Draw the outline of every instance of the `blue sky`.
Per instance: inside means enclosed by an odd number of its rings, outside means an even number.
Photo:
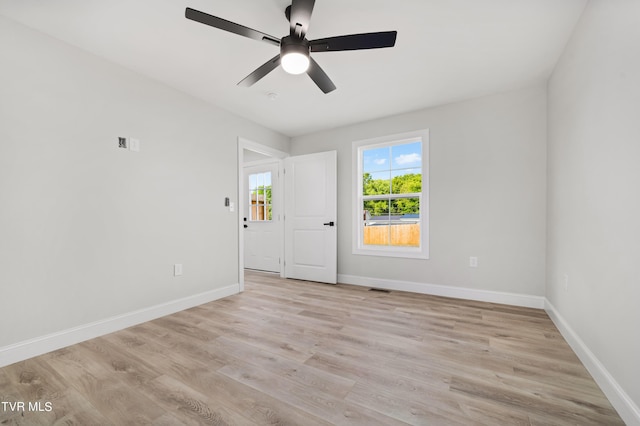
[[[388,171],[390,170],[399,171],[393,173],[394,176],[407,173],[421,173],[420,168],[422,160],[422,149],[421,142],[414,142],[405,144],[366,150],[363,154],[363,166],[364,172]],[[380,175],[380,173],[375,173],[375,175]]]
[[[262,173],[254,174],[249,175],[249,185],[250,189],[262,188],[264,186],[271,186],[271,172]]]

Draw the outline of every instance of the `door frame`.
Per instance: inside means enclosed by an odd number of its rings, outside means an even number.
[[[284,209],[284,196],[283,159],[290,155],[286,152],[264,145],[257,143],[242,137],[238,137],[237,150],[237,156],[238,160],[237,169],[237,206],[238,240],[238,283],[240,292],[244,292],[244,244],[243,221],[245,205],[246,201],[244,195],[244,149],[252,151],[271,157],[278,162],[278,170],[280,177],[276,188],[282,196],[281,201]],[[284,260],[284,238],[281,238],[279,250],[280,254],[280,258]],[[279,220],[279,232],[284,237],[284,220]],[[284,278],[284,265],[280,264],[280,276]]]

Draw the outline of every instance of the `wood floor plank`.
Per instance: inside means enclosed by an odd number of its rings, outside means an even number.
[[[144,384],[144,389],[149,397],[179,418],[182,423],[189,425],[251,425],[253,422],[224,403],[195,390],[183,382],[167,376],[161,376]]]
[[[133,386],[144,383],[161,375],[161,372],[142,359],[136,359],[129,356],[122,346],[115,345],[103,337],[80,343],[77,347],[83,357],[98,361],[109,375],[113,376],[117,376],[120,380]]]
[[[49,365],[43,357],[37,357],[25,361],[19,362],[3,368],[9,389],[0,393],[12,395],[24,401],[54,400],[68,387],[68,383],[63,376]]]
[[[208,325],[222,331],[227,335],[231,336],[236,339],[244,341],[249,344],[256,346],[266,351],[278,354],[297,362],[303,362],[311,356],[309,344],[302,344],[298,341],[290,341],[288,333],[271,328],[266,324],[262,327],[257,327],[248,321],[234,318],[217,313],[211,315],[206,321]]]
[[[302,424],[317,425],[325,425],[329,423],[273,397],[267,393],[256,390],[242,383],[208,368],[194,369],[185,368],[172,377],[184,383],[189,383],[190,387],[220,404],[231,408],[257,424],[280,425],[298,425]]]
[[[113,422],[100,413],[86,398],[73,388],[68,388],[60,398],[52,402],[52,412],[28,412],[22,417],[28,426],[40,423],[48,425],[81,425],[104,424],[112,423]]]
[[[195,361],[198,361],[207,365],[217,366],[224,365],[228,362],[228,359],[221,355],[207,350],[206,345],[202,342],[194,340],[180,333],[176,333],[161,326],[154,321],[141,324],[126,330],[145,339],[147,342],[164,347],[163,354],[176,353],[181,354]],[[159,347],[158,350],[163,351]]]
[[[325,419],[334,424],[373,425],[389,425],[398,424],[398,422],[383,414],[378,414],[356,404],[352,404],[344,399],[319,390],[301,385],[256,367],[248,363],[238,363],[223,367],[219,372],[262,392],[268,393],[284,402],[320,418]]]
[[[350,378],[357,383],[379,387],[385,387],[394,392],[413,394],[412,398],[417,398],[419,394],[427,394],[433,390],[448,391],[451,380],[451,374],[433,369],[429,377],[424,376],[417,378],[404,376],[395,373],[385,366],[373,365],[359,362],[341,357],[320,353],[316,353],[313,357],[306,361],[305,364],[343,377]]]
[[[595,407],[569,400],[561,400],[553,395],[534,392],[530,389],[524,389],[485,383],[466,377],[454,377],[451,386],[451,391],[465,394],[476,398],[489,400],[502,404],[506,407],[512,407],[519,411],[528,412],[535,416],[553,418],[556,424],[606,425],[624,424],[621,420],[615,421],[615,413],[608,407]]]
[[[531,420],[529,415],[526,411],[516,410],[511,407],[505,408],[505,406],[493,400],[483,400],[471,397],[467,397],[459,394],[456,399],[459,404],[461,410],[469,419],[473,419],[473,424],[487,425],[489,426],[498,425],[521,426],[531,426]]]
[[[178,425],[325,425],[334,424],[385,425],[404,424],[453,425],[622,425],[621,419],[543,310],[393,291],[386,293],[343,284],[333,285],[282,279],[276,274],[246,272],[244,292],[0,369],[0,397],[2,401],[52,403],[52,410],[45,412],[0,412],[0,424],[7,425]]]
[[[348,395],[347,400],[411,425],[419,425],[432,424],[458,426],[466,426],[470,421],[460,409],[459,405],[445,394],[436,391],[428,392],[422,392],[418,399],[415,394],[409,397],[404,393],[389,390],[383,387],[372,386],[358,383]]]
[[[214,342],[216,350],[223,351],[233,356],[242,362],[247,362],[281,377],[284,377],[301,385],[306,386],[332,394],[339,397],[344,398],[355,385],[355,381],[341,376],[319,370],[306,364],[293,364],[287,359],[276,354],[258,350],[254,347],[243,342],[235,340],[222,336]]]

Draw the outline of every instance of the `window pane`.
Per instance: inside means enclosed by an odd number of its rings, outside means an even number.
[[[363,202],[363,215],[364,222],[363,243],[366,245],[389,245],[389,225],[390,221],[389,212],[389,200],[368,200]]]
[[[390,170],[391,166],[389,163],[390,161],[390,147],[383,147],[381,148],[376,148],[363,151],[363,172],[371,172],[385,170]]]
[[[255,190],[251,190],[250,193],[249,201],[250,205],[250,215],[249,220],[252,221],[256,220],[257,214],[256,203],[257,205],[257,191]]]
[[[391,221],[390,234],[390,246],[420,247],[420,202],[419,198],[404,198],[402,199],[392,199],[390,203],[391,207],[390,216]]]
[[[390,171],[385,171],[383,172],[377,172],[369,173],[365,172],[363,175],[363,195],[373,195],[390,194]]]
[[[374,225],[368,226],[364,226],[363,239],[363,244],[371,246],[389,246],[390,242],[390,228],[389,221],[377,221]]]
[[[408,220],[419,221],[420,206],[420,202],[419,198],[400,198],[398,199],[392,199],[390,203],[391,205],[391,216],[396,216],[398,220],[404,219]]]
[[[271,186],[267,186],[266,188],[265,186],[265,201],[267,204],[271,204],[272,202],[272,190]]]
[[[390,234],[390,246],[413,247],[420,247],[420,222],[414,223],[403,223],[391,225]]]
[[[391,169],[396,170],[411,168],[422,168],[422,143],[418,141],[416,142],[408,143],[399,145],[395,145],[391,147],[392,164]]]
[[[271,182],[272,177],[271,172],[262,172],[264,173],[250,174],[249,177],[249,200],[250,204],[249,221],[259,221],[272,220],[271,205],[271,199],[272,195]]]
[[[267,208],[267,216],[266,220],[271,221],[273,218],[272,206],[270,205],[268,205]]]

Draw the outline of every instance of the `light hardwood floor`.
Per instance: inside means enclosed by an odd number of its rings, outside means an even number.
[[[0,425],[142,425],[256,424],[293,425],[357,424],[364,425],[613,425],[624,424],[543,310],[530,309],[398,292],[384,293],[347,285],[331,285],[280,279],[271,274],[247,273],[245,292],[0,369],[0,400],[31,402],[51,402],[52,411],[18,413],[0,409]]]

